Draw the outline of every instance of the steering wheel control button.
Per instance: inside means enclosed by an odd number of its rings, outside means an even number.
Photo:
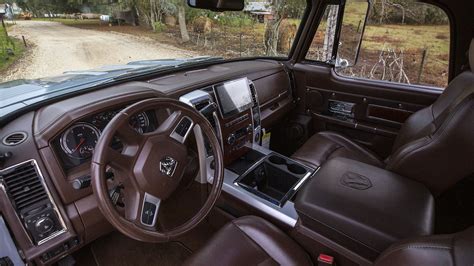
[[[189,132],[193,125],[193,124],[192,120],[188,117],[183,117],[179,122],[178,124],[171,135],[171,137],[182,143],[183,143],[187,136]]]
[[[172,177],[174,173],[178,163],[176,160],[169,156],[165,156],[164,158],[160,160],[160,171],[161,173],[170,177]]]
[[[152,226],[154,218],[156,214],[156,205],[153,205],[155,204],[149,202],[145,202],[143,206],[142,218],[142,223],[146,225]]]
[[[160,199],[153,196],[147,193],[145,193],[144,201],[143,203],[141,215],[141,222],[143,225],[150,226],[154,226],[156,222],[157,216],[157,214],[161,201]]]

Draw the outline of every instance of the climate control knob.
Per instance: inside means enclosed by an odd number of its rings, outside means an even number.
[[[227,143],[230,145],[233,145],[235,143],[236,139],[235,134],[231,133],[231,135],[230,133],[227,139]]]
[[[43,234],[48,232],[52,230],[54,226],[54,221],[51,219],[47,217],[42,217],[37,220],[35,224],[35,229],[38,233]]]

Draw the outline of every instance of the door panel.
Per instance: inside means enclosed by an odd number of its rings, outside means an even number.
[[[295,80],[298,103],[296,111],[312,115],[314,132],[326,130],[336,131],[343,134],[365,146],[384,158],[389,155],[394,141],[404,121],[413,113],[433,103],[442,91],[433,89],[402,84],[340,77],[327,65],[319,65],[299,63],[292,66]]]

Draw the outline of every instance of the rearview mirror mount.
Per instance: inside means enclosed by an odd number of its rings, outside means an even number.
[[[223,11],[242,11],[244,8],[244,0],[187,0],[188,5],[193,8],[206,9],[214,11],[222,12]]]

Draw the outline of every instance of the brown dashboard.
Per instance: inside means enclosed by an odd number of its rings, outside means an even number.
[[[34,160],[55,205],[64,225],[64,232],[40,244],[32,242],[31,235],[25,227],[21,217],[17,215],[7,192],[0,190],[0,214],[4,217],[26,260],[38,263],[49,263],[106,233],[112,229],[98,209],[91,188],[74,189],[72,184],[75,179],[90,174],[89,161],[92,143],[82,143],[81,134],[98,135],[117,111],[133,103],[147,98],[168,97],[177,99],[184,94],[228,80],[246,77],[252,82],[259,102],[261,127],[270,127],[293,107],[293,102],[289,78],[283,66],[279,62],[264,60],[225,63],[191,71],[182,72],[141,82],[132,82],[80,95],[45,106],[34,112],[28,113],[7,124],[0,132],[0,139],[14,132],[22,132],[27,136],[24,141],[15,146],[6,146],[0,142],[0,152],[12,152],[13,156],[0,167],[4,169],[27,161]],[[157,127],[163,114],[148,111],[131,120],[131,126],[138,131],[146,132]],[[235,116],[224,118],[220,116],[220,123],[230,123],[229,131],[235,132],[234,127],[244,128],[251,120],[252,112],[247,111]],[[246,114],[248,120],[234,120]],[[245,140],[251,141],[253,136],[249,133]],[[118,150],[121,142],[116,141]]]

